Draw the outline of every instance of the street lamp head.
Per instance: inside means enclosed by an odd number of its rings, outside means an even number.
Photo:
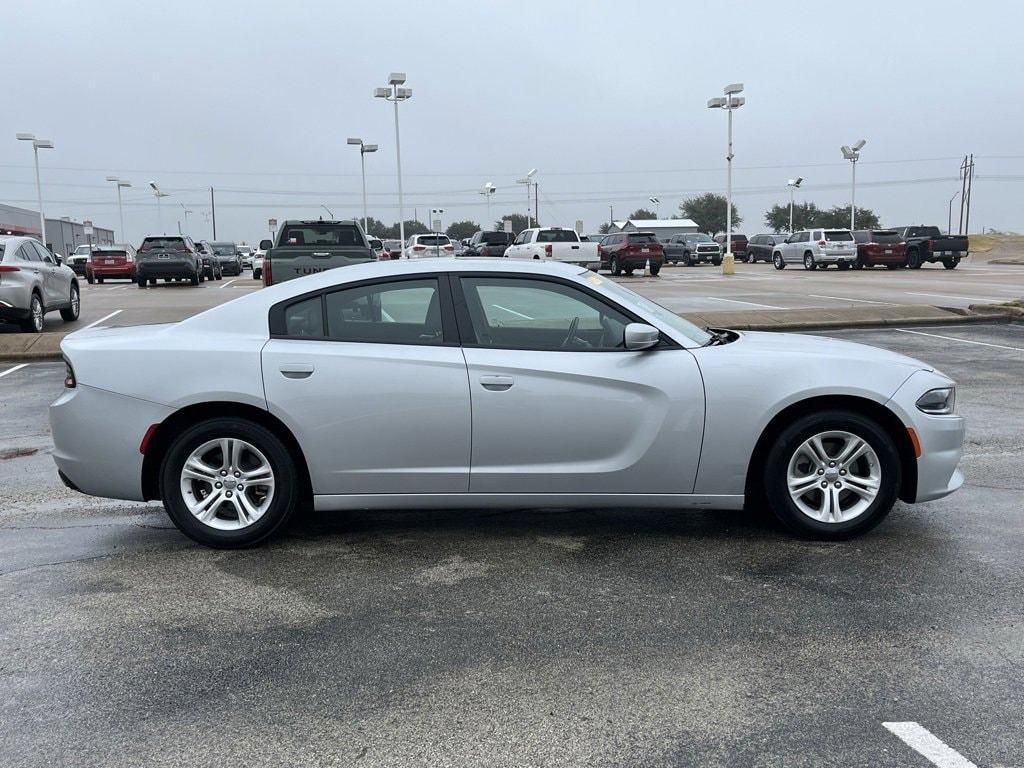
[[[841,148],[841,152],[844,158],[849,160],[853,158],[856,154],[849,146],[843,145]]]
[[[493,193],[496,189],[494,184],[491,182],[487,182],[484,186],[484,190],[489,193]]]
[[[155,181],[151,181],[150,180],[149,185],[154,191],[158,191],[158,187]]]
[[[537,170],[536,168],[532,168],[526,175],[526,178],[531,178],[536,174]]]
[[[34,141],[35,139],[34,134],[28,133],[16,133],[16,140],[27,141]]]
[[[386,87],[378,87],[374,89],[374,97],[379,98],[389,98],[391,89]]]
[[[132,186],[131,182],[124,180],[120,180],[116,183],[118,187],[124,187],[124,188]]]
[[[50,140],[41,139],[37,139],[33,141],[33,145],[36,149],[43,148],[54,148],[54,143]]]
[[[118,177],[109,175],[107,176],[106,177],[106,181],[111,182],[117,182],[119,181]]]
[[[861,139],[853,145],[853,151],[857,151],[861,150],[866,143],[866,139]]]
[[[658,204],[660,203],[660,199],[652,196],[653,197],[649,197],[649,200],[651,203]]]
[[[412,94],[412,89],[405,87],[396,87],[396,97],[400,100],[405,100],[411,98]]]
[[[347,138],[347,145],[361,145],[364,141],[360,138]]]
[[[390,72],[388,83],[392,85],[403,85],[406,81],[406,74],[402,72]]]
[[[728,85],[723,89],[723,93],[728,96],[740,93],[743,91],[743,83],[733,83]]]
[[[716,98],[709,99],[707,103],[707,107],[712,109],[717,108],[723,108],[726,103],[726,99],[723,97],[714,97]]]
[[[745,97],[736,97],[734,98],[730,98],[729,107],[734,109],[739,107],[745,104]]]
[[[370,153],[378,151],[378,145],[374,144],[364,144],[361,148],[362,153]]]

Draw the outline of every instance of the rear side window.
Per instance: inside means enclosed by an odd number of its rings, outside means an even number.
[[[327,320],[327,337],[335,341],[440,345],[443,339],[439,289],[436,278],[373,284],[330,292],[324,297]]]
[[[854,239],[851,231],[841,230],[839,231],[825,231],[824,236],[827,241],[852,242]]]
[[[38,255],[32,247],[28,243],[24,243],[15,253],[15,259],[22,261],[38,261],[40,260]]]
[[[574,230],[542,230],[537,233],[537,238],[536,242],[548,243],[563,242],[578,242],[578,236]]]
[[[320,296],[315,297],[293,304],[286,308],[284,315],[284,322],[286,335],[295,338],[323,338],[323,324],[322,301]]]
[[[480,241],[489,245],[506,245],[512,242],[512,234],[503,232],[483,232]]]
[[[280,247],[297,246],[364,246],[364,239],[356,226],[330,223],[311,223],[307,224],[289,224],[283,228],[279,241]]]
[[[187,249],[184,240],[179,237],[146,237],[140,246],[139,251],[164,250],[182,251]]]

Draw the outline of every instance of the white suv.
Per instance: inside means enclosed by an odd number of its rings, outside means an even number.
[[[784,241],[776,245],[771,258],[776,269],[784,269],[787,264],[802,263],[805,269],[812,270],[834,264],[841,270],[848,269],[857,260],[857,247],[851,231],[847,229],[813,229],[796,232]]]
[[[455,256],[454,247],[448,237],[443,234],[418,234],[408,238],[405,254],[406,258],[414,259],[430,257],[436,257]]]

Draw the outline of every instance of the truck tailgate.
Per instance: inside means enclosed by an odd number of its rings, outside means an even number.
[[[551,252],[547,258],[553,261],[584,264],[597,262],[601,259],[598,254],[598,244],[591,242],[557,242],[544,245],[551,245]]]
[[[320,246],[285,246],[273,248],[267,255],[272,263],[273,279],[275,283],[313,274],[334,268],[377,260],[372,249],[358,246]]]

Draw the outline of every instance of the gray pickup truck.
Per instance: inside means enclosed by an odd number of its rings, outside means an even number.
[[[288,220],[281,223],[276,243],[263,239],[259,248],[266,251],[263,261],[262,274],[264,285],[270,285],[335,268],[377,260],[359,224],[353,220],[339,221],[310,221]]]

